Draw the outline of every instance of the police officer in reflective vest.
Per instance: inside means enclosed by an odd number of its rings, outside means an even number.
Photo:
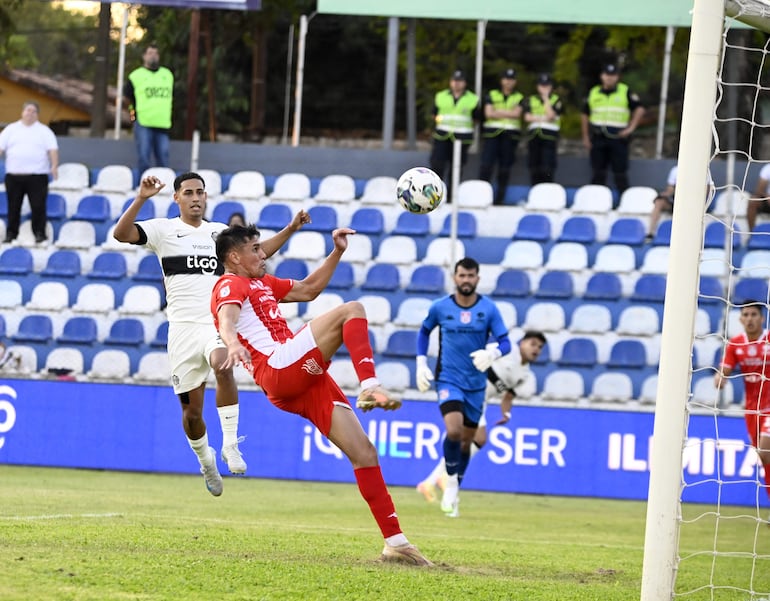
[[[138,168],[140,175],[151,166],[151,155],[155,156],[156,166],[169,167],[169,133],[172,123],[172,113],[174,76],[168,68],[160,66],[160,55],[158,47],[154,44],[149,44],[143,54],[143,65],[130,73],[125,89],[125,95],[129,103],[129,108],[134,125],[134,135],[138,158]]]
[[[515,89],[517,81],[515,69],[507,69],[501,75],[500,88],[489,91],[484,100],[484,121],[482,130],[483,144],[480,166],[479,179],[491,182],[494,169],[497,164],[497,184],[494,204],[503,204],[521,133],[521,123],[523,95]]]
[[[557,148],[560,126],[560,118],[563,108],[562,102],[558,95],[553,92],[553,82],[551,76],[547,73],[543,73],[538,76],[537,83],[537,93],[530,96],[524,101],[524,120],[528,125],[528,163],[531,185],[544,182],[552,182],[557,165]]]
[[[468,90],[465,75],[461,70],[455,70],[452,75],[449,84],[449,88],[440,91],[435,95],[433,112],[435,124],[433,135],[433,145],[430,160],[430,166],[444,181],[447,187],[447,201],[451,185],[451,173],[453,146],[454,139],[462,141],[461,152],[461,166],[466,163],[468,151],[473,139],[474,126],[479,116],[479,99],[476,94]]]
[[[626,84],[619,82],[619,70],[616,64],[608,64],[603,67],[600,77],[601,85],[594,86],[590,91],[583,108],[581,119],[583,145],[589,150],[592,170],[592,184],[606,185],[608,167],[612,168],[616,188],[620,194],[629,186],[627,173],[628,169],[630,137],[639,124],[646,110],[637,95],[630,90]]]

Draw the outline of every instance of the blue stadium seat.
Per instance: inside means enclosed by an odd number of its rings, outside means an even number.
[[[126,260],[123,254],[119,252],[105,252],[98,255],[94,261],[91,272],[86,274],[88,278],[97,279],[110,279],[115,280],[124,278],[127,274],[127,267]]]
[[[166,348],[168,339],[169,321],[164,321],[158,326],[155,337],[150,343],[150,347]]]
[[[329,206],[318,205],[307,209],[312,222],[303,226],[303,230],[325,232],[331,232],[338,227],[338,217],[335,208]]]
[[[32,254],[27,248],[21,247],[12,247],[4,251],[0,257],[0,274],[16,275],[19,276],[26,275],[33,272],[34,268],[34,263]]]
[[[213,207],[211,222],[223,223],[227,224],[231,216],[235,213],[246,214],[243,204],[237,201],[221,201]],[[279,229],[282,229],[289,221],[283,223]]]
[[[720,222],[711,222],[706,226],[704,234],[704,248],[716,248],[725,249],[726,227],[724,223]],[[732,242],[733,248],[739,248],[741,241],[741,237],[736,225],[736,228],[732,234]],[[754,237],[752,236],[749,241]]]
[[[278,203],[272,203],[265,206],[261,211],[256,225],[258,228],[279,231],[292,221],[292,213],[290,207],[284,204]]]
[[[541,278],[534,296],[540,298],[563,299],[569,299],[573,297],[574,291],[574,283],[570,272],[558,271],[545,272]]]
[[[7,194],[4,190],[0,192],[0,218],[5,218],[8,214],[8,205]]]
[[[400,289],[400,274],[398,269],[395,265],[387,263],[379,263],[371,266],[367,272],[365,279],[361,286],[361,290],[373,291],[373,290],[386,292],[391,291],[396,291]]]
[[[70,219],[77,220],[103,223],[111,220],[111,211],[109,199],[105,196],[101,195],[87,195],[79,200],[76,211]]]
[[[640,219],[630,217],[617,219],[612,225],[606,244],[622,244],[630,246],[639,246],[644,244],[646,234],[644,225]]]
[[[168,207],[167,212],[167,218],[172,219],[176,218],[180,216],[180,212],[179,205],[175,202],[171,202]]]
[[[625,369],[643,369],[646,365],[646,349],[642,342],[632,339],[622,339],[614,343],[610,350],[610,354],[606,367]]]
[[[417,330],[397,330],[392,332],[387,341],[386,347],[382,353],[382,356],[402,358],[414,358],[416,351]]]
[[[490,295],[494,297],[510,297],[523,298],[529,296],[531,292],[531,283],[528,275],[524,270],[508,269],[499,275],[494,289]]]
[[[672,225],[672,220],[666,220],[659,224],[652,242],[652,246],[669,246],[670,242]]]
[[[393,235],[418,236],[427,236],[430,232],[430,217],[426,214],[416,214],[405,211],[399,214],[396,225],[391,233]]]
[[[458,211],[457,218],[457,238],[476,238],[478,228],[476,218],[474,215],[468,212]],[[451,233],[451,215],[447,215],[443,223],[439,236],[449,236]]]
[[[382,213],[379,209],[372,207],[364,207],[356,210],[351,217],[350,227],[361,234],[373,235],[380,235],[384,233],[384,217]]]
[[[596,225],[594,221],[591,217],[583,216],[571,216],[564,222],[561,233],[556,241],[561,242],[575,242],[585,244],[593,244],[596,240]]]
[[[328,289],[343,290],[349,290],[355,286],[355,273],[353,267],[350,263],[342,261],[337,266],[327,286]]]
[[[699,304],[706,305],[712,305],[721,304],[724,297],[724,290],[722,284],[718,278],[714,276],[700,276],[699,297]]]
[[[73,278],[80,275],[81,271],[81,263],[79,254],[71,250],[57,250],[49,255],[46,266],[41,272],[41,276]]]
[[[549,241],[551,237],[551,222],[545,215],[535,214],[527,214],[522,217],[517,226],[516,231],[513,236],[513,240],[529,240],[536,241],[541,243]]]
[[[163,282],[163,272],[158,258],[154,255],[149,255],[142,257],[138,264],[136,273],[132,277],[133,281],[148,282]]]
[[[134,221],[141,221],[156,218],[156,212],[154,202],[152,198],[148,198],[140,209]],[[125,201],[122,208],[122,212],[125,212],[129,206],[133,203],[134,198],[132,197]],[[171,203],[175,206],[178,207],[175,203]]]
[[[760,223],[755,226],[754,230],[750,233],[747,245],[747,250],[770,250],[770,223]]]
[[[67,218],[67,207],[66,200],[62,195],[55,193],[49,193],[47,197],[46,208],[46,218],[51,224],[54,230],[54,237],[58,237],[58,232],[62,224]]]
[[[309,270],[305,262],[300,259],[287,258],[281,261],[276,268],[275,273],[276,277],[297,280],[301,280],[308,276]]]
[[[103,342],[108,345],[112,345],[133,346],[137,347],[143,344],[145,339],[143,323],[139,319],[133,318],[119,318],[113,322],[108,335]]]
[[[596,366],[598,362],[598,356],[596,344],[592,339],[586,338],[572,338],[567,340],[562,348],[562,352],[561,356],[557,362],[560,366],[568,366],[592,368]]]
[[[733,304],[738,305],[751,301],[767,302],[768,298],[768,284],[766,280],[762,278],[743,278],[736,283],[730,299]]]
[[[586,289],[583,296],[584,299],[613,301],[621,298],[622,292],[622,284],[618,275],[614,273],[600,272],[591,276],[586,285]]]
[[[6,335],[6,323],[5,319],[3,315],[0,315],[0,339],[4,339]]]
[[[96,320],[89,316],[77,316],[69,319],[65,322],[62,334],[57,340],[58,343],[67,344],[78,344],[89,345],[93,344],[97,341],[98,331]]]
[[[53,326],[51,318],[46,315],[40,315],[32,314],[23,316],[20,322],[16,334],[11,337],[14,342],[41,343],[46,343],[52,340],[53,334]]]
[[[642,274],[636,282],[630,298],[635,301],[642,302],[650,302],[663,303],[665,298],[666,280],[665,276],[658,274]]]
[[[440,267],[436,265],[420,265],[411,274],[410,280],[405,289],[409,293],[419,293],[442,294],[445,292],[445,279],[444,270]]]

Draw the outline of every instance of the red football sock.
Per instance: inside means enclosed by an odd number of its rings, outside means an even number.
[[[369,338],[368,327],[368,320],[364,318],[353,318],[344,323],[342,331],[344,343],[348,350],[355,370],[360,382],[362,382],[367,379],[376,377],[374,364],[373,353]]]
[[[402,533],[394,505],[383,478],[380,465],[355,469],[354,472],[361,495],[367,503],[381,531],[384,538],[387,538]]]

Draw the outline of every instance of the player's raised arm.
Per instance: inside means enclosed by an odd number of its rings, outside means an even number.
[[[113,231],[113,237],[120,242],[129,243],[133,243],[138,241],[140,236],[138,231],[134,224],[141,208],[147,200],[158,193],[166,185],[154,176],[147,176],[141,181],[139,189],[135,198],[119,218]]]
[[[311,223],[311,219],[308,213],[304,209],[300,209],[294,216],[291,222],[280,231],[270,238],[260,242],[263,251],[268,258],[275,254],[289,239],[292,234],[300,230],[303,225]]]
[[[291,290],[284,298],[283,302],[297,302],[310,301],[318,297],[328,284],[348,245],[347,235],[355,234],[355,230],[348,228],[339,228],[333,231],[334,249],[319,267],[302,280],[296,282]]]

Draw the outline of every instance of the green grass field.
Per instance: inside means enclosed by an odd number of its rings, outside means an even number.
[[[404,531],[438,567],[429,569],[377,563],[383,541],[355,485],[226,478],[223,497],[210,497],[200,477],[0,466],[0,599],[5,600],[378,600],[557,600],[606,601],[639,599],[646,505],[640,502],[463,492],[460,519],[449,519],[410,488],[391,489]],[[770,577],[766,563],[751,576],[747,571],[749,564],[760,567],[758,558],[726,557],[714,563],[710,555],[687,559],[679,577],[688,590],[713,578],[712,570],[744,588],[750,576],[770,591]],[[720,551],[754,548],[756,554],[770,553],[770,530],[749,520],[720,521]],[[713,547],[714,520],[705,518],[682,528],[683,545],[694,551]],[[685,599],[759,599],[763,597],[712,589],[689,595]]]

